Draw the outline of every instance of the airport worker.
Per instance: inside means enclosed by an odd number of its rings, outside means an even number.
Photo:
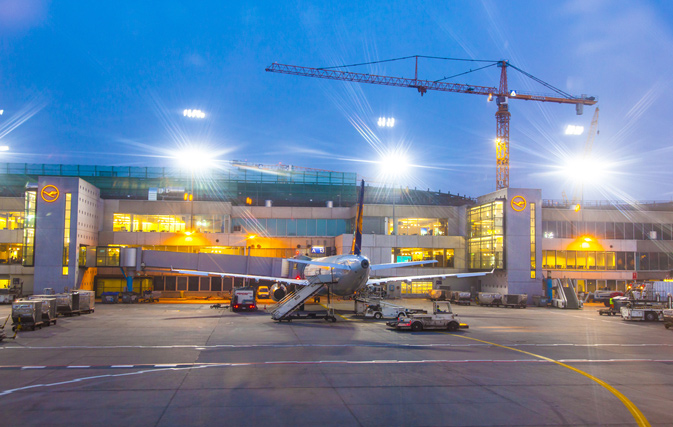
[[[609,302],[611,310],[615,309],[614,308],[614,302],[613,297],[610,297]]]

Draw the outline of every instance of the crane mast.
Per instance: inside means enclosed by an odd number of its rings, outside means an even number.
[[[385,76],[323,68],[315,68],[274,63],[265,69],[268,72],[361,83],[366,83],[398,87],[415,88],[422,96],[429,90],[481,95],[488,96],[489,100],[495,98],[498,109],[496,113],[496,190],[509,187],[509,137],[511,113],[508,108],[509,99],[514,99],[577,105],[577,114],[582,114],[582,105],[594,105],[598,101],[593,97],[574,97],[561,92],[564,96],[555,96],[509,91],[507,80],[507,68],[512,66],[507,60],[497,61],[497,65],[501,68],[500,83],[498,88],[486,86],[472,85],[418,79],[418,60],[419,56],[415,56],[416,62],[413,79],[401,77]],[[548,87],[554,88],[526,73],[525,74]]]

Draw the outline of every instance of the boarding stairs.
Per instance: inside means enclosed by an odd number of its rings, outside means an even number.
[[[559,308],[570,309],[579,309],[583,307],[577,296],[576,289],[576,283],[574,279],[562,278],[564,279],[553,279],[552,289],[554,290],[554,296],[552,299],[552,306]]]
[[[296,311],[310,298],[319,292],[326,283],[322,279],[321,275],[317,275],[312,277],[308,280],[308,284],[303,286],[294,292],[287,295],[280,301],[271,308],[272,319],[280,321],[285,319],[292,315]]]

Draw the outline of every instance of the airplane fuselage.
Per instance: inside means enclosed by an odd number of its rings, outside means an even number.
[[[347,269],[341,269],[315,265],[306,265],[304,272],[304,277],[310,280],[318,276],[321,281],[328,283],[330,292],[339,296],[346,296],[351,295],[366,284],[369,278],[370,268],[370,262],[368,258],[362,255],[337,255],[328,257],[315,259],[313,261],[339,264],[349,268]]]

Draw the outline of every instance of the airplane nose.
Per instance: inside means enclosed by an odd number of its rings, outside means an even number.
[[[361,265],[363,269],[367,269],[368,268],[370,264],[368,260],[365,259],[361,261]]]

